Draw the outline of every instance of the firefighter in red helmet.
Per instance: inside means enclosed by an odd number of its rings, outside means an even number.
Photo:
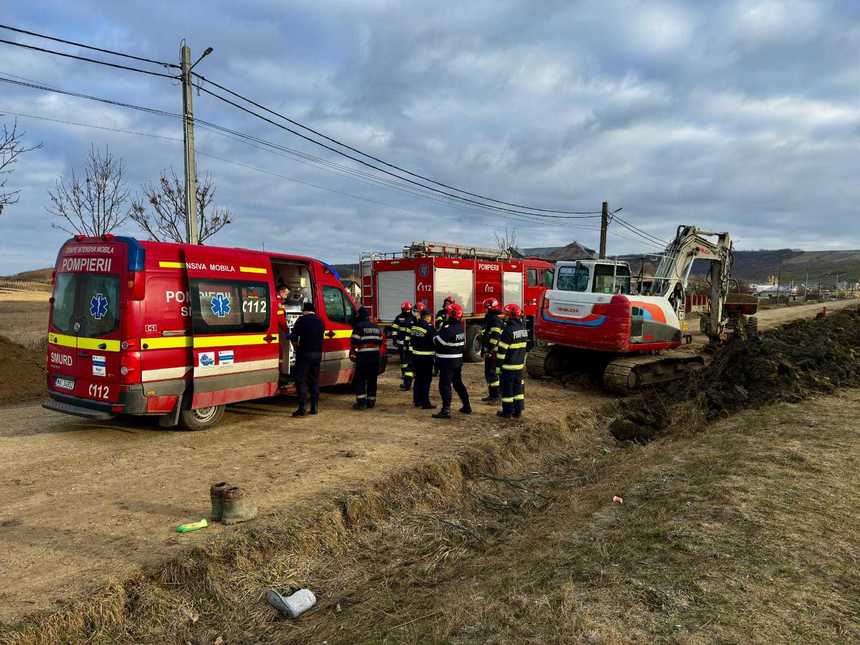
[[[484,373],[488,388],[488,395],[481,400],[490,404],[498,404],[499,400],[500,377],[497,365],[496,354],[499,340],[503,330],[503,323],[499,316],[501,309],[499,301],[495,297],[484,300],[485,314],[482,332],[482,345],[481,352],[484,359]]]
[[[403,391],[409,391],[414,376],[410,366],[410,351],[409,347],[412,327],[415,325],[416,319],[412,312],[413,307],[411,301],[404,301],[401,306],[401,312],[393,321],[392,327],[395,344],[399,352],[402,381],[400,388]]]
[[[504,308],[507,315],[507,321],[498,344],[497,354],[500,370],[500,379],[502,408],[497,414],[504,418],[520,418],[524,409],[524,371],[528,349],[529,331],[522,317],[522,312],[519,306],[515,304],[509,304]]]
[[[462,404],[459,412],[469,415],[472,411],[468,393],[462,379],[463,352],[465,347],[465,333],[462,321],[463,312],[461,306],[455,303],[451,305],[448,314],[447,320],[438,331],[434,339],[436,346],[436,357],[439,368],[439,390],[442,401],[442,409],[432,417],[439,419],[451,419],[450,408],[452,400],[452,388],[457,392]]]

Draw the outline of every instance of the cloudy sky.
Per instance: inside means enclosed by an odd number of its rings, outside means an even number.
[[[457,3],[380,0],[257,0],[209,2],[5,2],[2,23],[164,61],[177,62],[180,39],[186,38],[196,56],[209,45],[215,50],[195,71],[365,152],[452,185],[507,201],[552,209],[595,210],[605,198],[631,223],[664,240],[683,222],[732,232],[738,248],[860,248],[860,64],[860,2],[742,0],[721,2],[605,1],[600,2],[471,0]],[[530,221],[451,204],[379,180],[351,162],[203,94],[194,97],[197,117],[315,157],[268,151],[200,126],[197,132],[199,172],[215,177],[218,204],[231,209],[235,223],[214,237],[211,243],[298,252],[336,261],[353,261],[361,250],[396,249],[415,238],[493,245],[495,230],[516,229],[522,246],[565,244],[574,239],[595,246],[595,219]],[[21,200],[0,216],[0,275],[50,265],[66,234],[51,228],[46,195],[57,179],[84,162],[89,145],[106,146],[125,162],[131,192],[169,167],[182,171],[181,127],[178,120],[0,82],[0,120],[17,123],[41,149],[22,157],[7,187],[21,190]],[[174,112],[182,108],[177,82],[80,62],[0,44],[0,76]],[[653,250],[624,228],[613,223],[609,253]],[[1,38],[119,62],[123,60],[0,30]]]

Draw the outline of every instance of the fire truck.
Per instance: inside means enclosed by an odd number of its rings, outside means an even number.
[[[213,426],[222,417],[226,404],[295,391],[290,367],[295,363],[290,342],[279,332],[278,307],[283,308],[289,324],[299,317],[304,302],[312,301],[325,326],[320,382],[323,387],[351,382],[354,371],[348,352],[356,306],[332,267],[315,258],[242,249],[144,241],[107,234],[99,238],[77,236],[61,246],[55,266],[47,344],[48,398],[43,404],[47,409],[101,420],[120,414],[159,416],[162,425],[198,430]],[[285,303],[276,302],[276,286],[287,285],[290,295]]]
[[[480,320],[485,312],[483,301],[493,296],[503,305],[514,303],[524,310],[530,330],[543,292],[553,284],[553,264],[540,259],[511,257],[510,253],[491,248],[467,247],[460,245],[427,241],[414,241],[400,252],[392,253],[373,252],[362,254],[359,261],[363,304],[380,325],[389,325],[400,312],[403,300],[422,304],[434,313],[440,309],[445,298],[450,296],[463,308],[467,339],[464,357],[467,361],[479,362],[481,348],[480,325],[468,323]]]

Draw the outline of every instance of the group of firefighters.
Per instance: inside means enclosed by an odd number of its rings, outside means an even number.
[[[399,354],[402,379],[400,390],[413,392],[414,407],[428,410],[437,408],[429,399],[433,375],[438,375],[441,409],[431,416],[437,419],[450,419],[453,392],[457,393],[461,403],[459,413],[472,414],[468,390],[462,380],[463,357],[466,341],[462,307],[449,296],[435,316],[422,302],[415,307],[408,301],[402,303],[401,311],[391,326],[393,339]],[[524,371],[528,346],[528,330],[519,305],[510,304],[502,309],[496,298],[484,300],[485,312],[481,340],[488,394],[481,400],[489,404],[501,404],[498,415],[504,418],[520,418],[524,409]],[[305,301],[302,315],[290,330],[282,320],[282,331],[293,344],[297,356],[294,368],[299,406],[292,416],[306,416],[306,401],[310,399],[310,414],[317,414],[319,395],[319,369],[322,356],[323,322],[315,313],[313,304]],[[385,341],[383,330],[370,319],[366,308],[360,307],[357,313],[351,337],[350,359],[355,362],[355,410],[373,409],[376,403],[381,346]]]
[[[435,316],[423,303],[402,302],[400,313],[391,326],[394,343],[399,353],[402,381],[400,390],[413,392],[413,406],[428,410],[437,408],[429,399],[433,375],[438,375],[441,409],[431,416],[438,419],[450,419],[453,393],[457,394],[461,402],[460,412],[469,415],[472,411],[469,394],[462,378],[462,367],[466,340],[462,307],[449,296]],[[484,303],[486,313],[483,323],[481,340],[488,394],[481,400],[489,404],[502,404],[498,415],[505,418],[519,418],[524,410],[524,371],[528,346],[528,331],[519,306],[512,304],[502,309],[497,299],[489,298]],[[352,336],[353,350],[357,364],[355,409],[374,407],[376,386],[374,373],[370,384],[366,375],[374,369],[371,365],[363,367],[361,353],[375,351],[377,360],[382,337],[382,330],[368,320],[366,311],[360,309],[360,319]]]

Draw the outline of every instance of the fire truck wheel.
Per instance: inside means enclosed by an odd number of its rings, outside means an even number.
[[[464,358],[465,362],[481,362],[482,334],[482,328],[480,324],[470,324],[467,328]]]
[[[186,430],[193,431],[197,431],[209,429],[218,423],[224,414],[225,408],[224,404],[203,408],[184,410],[180,413],[179,420],[180,427]]]

